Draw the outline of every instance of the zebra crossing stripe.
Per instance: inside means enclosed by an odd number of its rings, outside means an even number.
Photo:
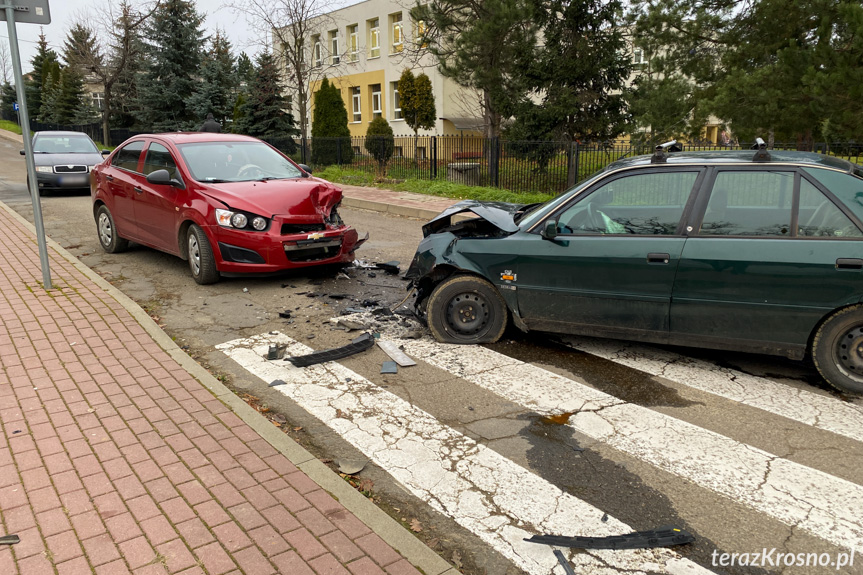
[[[579,432],[629,455],[730,498],[788,525],[802,529],[844,548],[863,548],[863,487],[848,481],[785,459],[703,428],[619,399],[562,376],[479,346],[472,346],[468,354],[464,346],[441,344],[428,339],[398,341],[408,354],[543,415],[572,414],[567,424]]]
[[[338,363],[329,363],[299,369],[284,361],[268,361],[263,358],[271,342],[288,344],[287,355],[301,355],[311,352],[309,348],[282,334],[267,334],[220,344],[216,347],[244,368],[267,383],[279,378],[286,383],[275,387],[301,407],[327,425],[390,474],[416,496],[480,537],[516,565],[532,575],[549,575],[558,564],[550,548],[525,542],[524,538],[536,533],[600,536],[622,534],[633,529],[611,516],[603,523],[602,511],[567,493],[501,455],[437,421],[434,417]],[[584,553],[566,553],[578,572],[609,573],[620,571],[667,573],[671,575],[708,575],[710,571],[668,549],[624,550],[594,550]]]
[[[695,359],[661,349],[590,338],[565,337],[563,342],[573,348],[652,375],[661,377],[701,391],[724,398],[858,441],[863,441],[863,405],[850,403],[802,389],[796,389],[764,378],[751,375],[729,368],[720,367],[703,360]]]

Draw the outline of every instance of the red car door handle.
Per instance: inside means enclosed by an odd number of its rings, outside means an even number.
[[[141,194],[143,191],[143,189],[138,187],[135,187],[133,188],[136,193]]]
[[[110,175],[106,175],[105,178],[108,181],[113,181],[114,179],[114,177]]]
[[[836,269],[843,270],[859,270],[863,269],[863,259],[857,258],[838,258],[836,261]]]
[[[668,264],[670,259],[670,254],[666,253],[647,253],[647,263],[664,264]]]

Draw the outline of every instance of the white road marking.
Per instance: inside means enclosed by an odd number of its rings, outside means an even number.
[[[228,342],[217,347],[244,368],[267,383],[279,378],[287,384],[274,387],[330,427],[405,486],[410,492],[479,536],[504,556],[529,573],[539,575],[561,572],[550,547],[524,542],[524,538],[536,533],[603,536],[627,533],[632,529],[613,517],[602,523],[602,511],[567,493],[492,450],[440,423],[432,416],[339,364],[331,363],[299,369],[284,361],[267,361],[263,359],[271,342],[288,343],[287,355],[305,354],[313,350],[282,334],[269,334]],[[658,572],[674,575],[707,575],[711,572],[667,549],[593,552],[571,554],[570,558],[578,572],[609,574],[624,570],[635,573]]]
[[[858,441],[863,441],[863,405],[857,405],[801,389],[796,389],[770,380],[656,348],[638,345],[631,345],[613,341],[571,337],[562,340],[573,348],[652,375],[658,376],[721,397]]]
[[[623,401],[570,379],[479,346],[447,345],[424,339],[399,341],[407,353],[509,400],[545,415],[572,413],[568,425],[588,436],[621,451],[739,502],[789,525],[803,529],[836,545],[848,548],[863,548],[863,487],[820,471],[790,461],[716,433],[640,406]]]

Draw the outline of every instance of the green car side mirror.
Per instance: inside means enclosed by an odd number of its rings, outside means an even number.
[[[557,221],[550,220],[550,221],[545,222],[544,226],[541,231],[540,235],[545,239],[550,240],[554,240],[557,235]]]

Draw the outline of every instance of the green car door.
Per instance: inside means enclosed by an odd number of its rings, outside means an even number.
[[[690,205],[701,172],[697,166],[687,170],[668,171],[664,166],[612,174],[561,207],[528,233],[521,233],[517,269],[517,311],[530,329],[576,333],[585,331],[598,335],[613,335],[625,330],[627,337],[637,338],[639,332],[668,333],[670,300],[674,278],[685,240],[681,222]]]
[[[792,168],[760,166],[751,169],[729,168],[716,170],[709,198],[700,201],[697,210],[704,213],[699,229],[685,243],[674,286],[671,308],[671,333],[674,341],[701,341],[710,346],[785,354],[794,357],[803,357],[813,327],[831,310],[859,300],[863,278],[863,235],[853,214],[824,186],[803,171]]]

